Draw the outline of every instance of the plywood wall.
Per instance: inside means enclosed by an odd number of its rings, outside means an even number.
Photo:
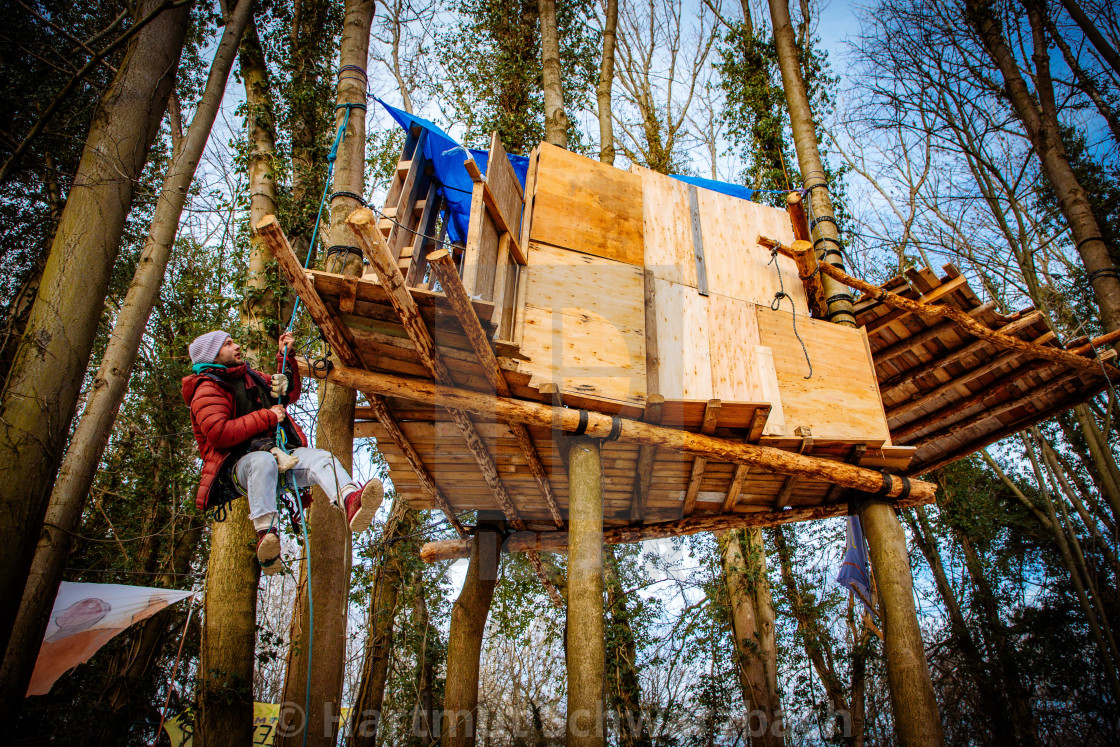
[[[794,434],[798,427],[809,427],[814,440],[857,441],[877,446],[889,442],[889,434],[865,330],[840,326],[798,315],[796,319],[797,331],[807,350],[809,363],[793,331],[794,318],[790,313],[772,310],[768,307],[755,307],[761,344],[772,351],[781,398],[786,434]]]
[[[542,142],[539,151],[535,192],[535,200],[530,233],[531,240],[638,266],[643,266],[643,235],[642,180],[634,174],[600,163],[558,147]]]
[[[538,387],[545,383],[559,384],[561,392],[580,394],[628,404],[644,405],[646,395],[646,367],[643,276],[642,267],[531,241],[523,276],[526,283],[521,352],[529,361],[522,364],[521,370],[531,375],[530,386]]]

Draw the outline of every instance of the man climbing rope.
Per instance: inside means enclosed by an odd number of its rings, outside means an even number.
[[[285,405],[297,400],[302,390],[298,364],[290,349],[294,336],[288,331],[279,337],[278,367],[293,373],[290,393],[288,378],[282,372],[269,376],[253,370],[242,358],[242,349],[225,331],[212,331],[198,337],[188,346],[193,372],[182,380],[182,394],[191,411],[192,428],[204,463],[195,503],[200,511],[221,506],[240,495],[248,496],[249,515],[259,536],[255,552],[266,576],[281,570],[277,499],[282,474],[290,469],[297,489],[318,485],[336,507],[344,510],[352,533],[366,531],[383,498],[382,483],[376,479],[358,485],[329,451],[309,447],[301,427],[286,415]],[[290,453],[280,447],[285,444],[296,446]]]

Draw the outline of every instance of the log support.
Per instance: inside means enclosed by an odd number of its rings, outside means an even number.
[[[887,499],[905,498],[905,505],[928,503],[934,500],[936,485],[928,482],[902,479],[876,471],[822,458],[792,453],[780,449],[663,427],[591,411],[557,407],[513,398],[505,398],[409,378],[336,365],[328,375],[328,379],[349,387],[389,397],[396,397],[453,410],[457,409],[507,422],[517,422],[569,432],[581,432],[593,438],[616,438],[623,442],[654,445],[716,462],[748,465],[768,472],[797,475],[871,493],[885,490],[883,497]]]
[[[569,440],[569,525],[570,549],[568,569],[568,605],[565,647],[568,679],[567,714],[567,747],[601,747],[605,744],[604,719],[605,637],[603,599],[603,507],[600,442],[583,436]]]

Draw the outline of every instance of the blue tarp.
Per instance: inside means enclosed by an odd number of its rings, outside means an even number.
[[[487,172],[488,151],[466,149],[430,121],[415,116],[389,105],[380,99],[376,99],[381,105],[406,132],[414,125],[418,125],[428,131],[423,147],[424,155],[434,167],[434,174],[450,214],[448,236],[451,241],[464,241],[466,236],[470,210],[473,183],[463,164],[468,152],[472,156],[483,174]],[[752,198],[753,190],[742,186],[699,177],[672,175],[675,179],[703,188],[747,200]],[[525,184],[528,166],[528,157],[509,155],[509,160],[523,188]]]
[[[689,184],[720,193],[747,200],[752,200],[754,190],[740,185],[732,184],[699,177],[678,175],[671,175],[673,178]]]
[[[487,171],[488,151],[467,149],[460,145],[440,128],[429,121],[409,114],[376,99],[406,132],[414,125],[419,125],[428,131],[423,147],[425,157],[433,164],[434,174],[450,214],[448,237],[450,241],[465,241],[470,211],[473,183],[463,164],[469,152],[484,175]],[[528,157],[509,155],[509,160],[524,189],[528,166]]]

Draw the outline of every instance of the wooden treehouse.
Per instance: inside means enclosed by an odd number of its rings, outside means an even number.
[[[501,512],[523,549],[563,549],[568,521],[568,486],[563,439],[581,432],[602,440],[602,497],[605,540],[615,542],[748,525],[765,525],[848,514],[850,489],[875,494],[901,506],[933,501],[934,485],[911,479],[1096,394],[1115,370],[1083,340],[1065,349],[1033,310],[1006,317],[979,301],[957,269],[911,271],[878,288],[815,261],[803,209],[794,196],[786,212],[636,167],[623,171],[546,144],[532,152],[523,188],[499,140],[492,141],[485,177],[470,158],[463,164],[474,180],[466,240],[451,246],[440,239],[447,209],[421,127],[412,129],[381,216],[360,209],[349,220],[369,264],[363,278],[302,270],[272,217],[257,226],[335,353],[331,378],[366,394],[356,411],[355,436],[376,438],[398,493],[414,507],[442,510],[463,538],[459,515],[466,511]],[[823,317],[822,273],[865,291],[856,303],[857,329],[831,324]],[[427,559],[465,555],[467,545],[428,550]]]

